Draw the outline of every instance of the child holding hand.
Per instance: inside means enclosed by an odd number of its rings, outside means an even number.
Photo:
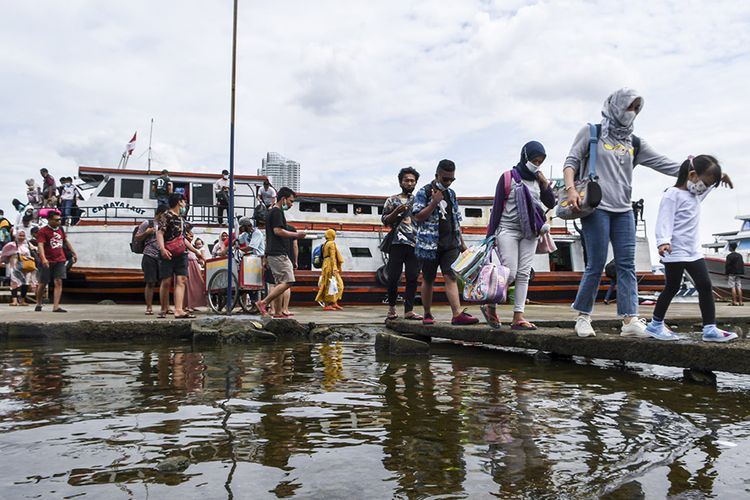
[[[655,231],[659,254],[665,267],[666,284],[656,303],[651,322],[646,326],[646,331],[652,337],[659,340],[676,340],[680,338],[668,329],[664,324],[665,315],[672,300],[679,290],[684,272],[688,272],[692,279],[698,292],[703,325],[703,340],[707,342],[727,342],[737,338],[737,334],[721,330],[716,326],[715,307],[710,279],[700,246],[699,224],[700,220],[700,204],[710,191],[721,183],[733,189],[732,182],[727,174],[723,173],[718,161],[711,155],[700,155],[696,157],[690,156],[681,166],[676,185],[667,189],[660,204]]]

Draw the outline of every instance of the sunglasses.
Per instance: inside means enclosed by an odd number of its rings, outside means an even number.
[[[454,177],[442,177],[441,175],[441,181],[445,183],[450,182],[452,182],[456,180],[456,178]]]

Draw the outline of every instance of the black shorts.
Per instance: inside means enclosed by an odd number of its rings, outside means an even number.
[[[455,279],[455,275],[451,268],[452,263],[457,259],[460,254],[460,250],[457,248],[447,250],[438,250],[437,255],[437,260],[430,260],[420,259],[421,269],[422,267],[423,280],[429,283],[435,282],[438,266],[444,275]]]
[[[67,275],[66,262],[65,261],[61,262],[50,262],[48,267],[41,266],[39,276],[39,282],[43,284],[48,284],[56,279],[66,279]]]
[[[188,276],[188,258],[187,253],[184,253],[176,256],[174,254],[170,260],[160,258],[159,263],[159,276],[161,280],[170,278],[174,275],[179,276]]]
[[[160,282],[159,272],[160,264],[160,259],[152,257],[147,255],[143,255],[141,264],[142,270],[144,274],[144,281],[147,285],[150,284],[154,285]]]

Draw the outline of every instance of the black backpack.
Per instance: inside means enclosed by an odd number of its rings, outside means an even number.
[[[143,254],[145,247],[147,238],[138,239],[137,236],[140,226],[140,224],[133,229],[131,238],[130,247],[131,251],[136,254]],[[152,227],[152,223],[150,221],[148,227]]]

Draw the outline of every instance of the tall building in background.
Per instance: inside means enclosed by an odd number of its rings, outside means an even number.
[[[266,157],[262,159],[262,167],[259,171],[259,175],[263,175],[268,177],[272,185],[277,189],[284,187],[288,187],[296,192],[300,190],[300,163],[290,160],[275,152],[268,152]]]

